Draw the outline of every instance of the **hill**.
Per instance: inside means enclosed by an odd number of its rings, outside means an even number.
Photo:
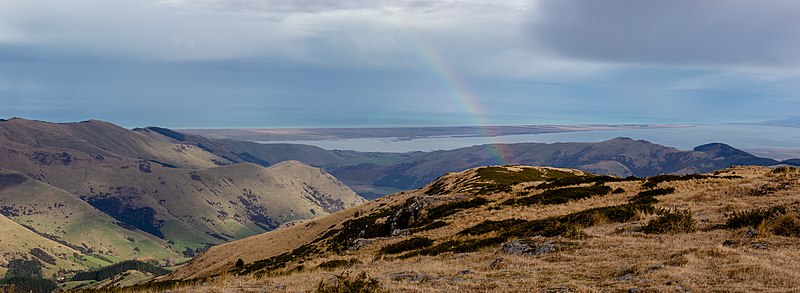
[[[389,165],[366,164],[339,168],[331,170],[334,175],[350,183],[349,179],[364,178],[356,183],[402,189],[419,188],[448,172],[456,172],[480,166],[499,164],[513,164],[551,166],[578,169],[600,174],[622,176],[648,176],[673,173],[681,174],[710,172],[736,165],[759,165],[768,166],[779,164],[775,160],[757,157],[724,144],[714,143],[700,146],[688,152],[644,141],[625,138],[616,138],[610,140],[594,143],[530,143],[482,145],[459,149],[426,153]],[[371,176],[353,176],[353,174],[371,173]],[[498,151],[502,156],[498,157]]]
[[[68,272],[88,269],[111,264],[119,260],[141,258],[164,260],[180,258],[182,256],[170,248],[166,240],[151,235],[141,230],[124,228],[113,218],[103,213],[69,192],[59,189],[16,172],[0,170],[0,181],[5,183],[0,185],[0,212],[8,221],[2,223],[8,229],[24,229],[42,238],[18,237],[9,237],[3,240],[8,244],[17,246],[16,250],[6,246],[0,252],[8,255],[0,265],[6,264],[13,258],[21,258],[39,259],[44,266],[47,276],[60,270]],[[42,243],[44,250],[21,249],[35,243]],[[50,247],[69,247],[68,251],[54,250]]]
[[[800,288],[797,268],[800,231],[800,170],[794,168],[736,167],[705,175],[667,175],[644,178],[618,178],[592,175],[576,170],[518,166],[477,168],[449,174],[418,190],[395,194],[297,226],[266,233],[212,248],[160,282],[139,288],[173,288],[179,292],[202,290],[284,290],[369,289],[373,291],[391,291],[436,292],[446,290],[473,292],[488,291],[652,291],[791,291]]]
[[[161,128],[128,130],[102,121],[87,121],[75,123],[50,123],[16,118],[0,121],[0,207],[6,217],[29,231],[78,251],[83,260],[71,260],[71,266],[48,266],[83,269],[113,263],[125,259],[155,259],[162,263],[171,263],[185,257],[190,257],[210,246],[272,230],[283,224],[325,215],[363,203],[363,199],[325,171],[294,161],[283,161],[265,167],[206,146],[215,143],[200,137],[188,136]],[[18,250],[10,248],[0,252],[21,257],[29,255],[28,250]]]

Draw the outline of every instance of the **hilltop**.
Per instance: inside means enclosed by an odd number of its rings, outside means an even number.
[[[256,288],[278,291],[297,291],[358,286],[377,291],[404,292],[435,292],[446,290],[477,292],[490,290],[527,292],[533,290],[570,291],[729,291],[786,291],[800,288],[798,271],[800,226],[800,170],[789,167],[734,167],[703,175],[663,175],[646,178],[597,176],[577,170],[519,166],[496,166],[478,168],[446,175],[418,190],[394,194],[356,207],[298,225],[214,247],[150,288],[175,288],[180,292],[199,290],[244,290]]]

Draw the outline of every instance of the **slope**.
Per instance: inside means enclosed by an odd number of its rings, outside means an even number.
[[[127,229],[117,224],[116,220],[101,212],[72,194],[15,172],[0,170],[0,180],[7,184],[0,184],[0,213],[36,234],[75,250],[80,257],[69,259],[81,267],[88,268],[106,265],[124,259],[154,259],[164,263],[169,261],[173,262],[181,256],[170,248],[166,241],[139,230]]]
[[[383,290],[425,292],[455,291],[470,292],[500,291],[509,292],[556,291],[791,291],[799,289],[800,233],[800,170],[794,168],[736,167],[705,175],[665,176],[626,179],[592,175],[572,170],[506,166],[480,168],[447,175],[419,190],[396,194],[298,226],[271,232],[216,247],[171,275],[168,279],[185,281],[153,283],[139,288],[171,288],[179,293],[200,290],[282,290],[312,290],[322,287],[341,288],[346,280],[362,280],[365,285],[376,281]],[[233,267],[239,257],[245,262],[242,267]],[[368,275],[365,279],[355,278],[361,271]]]
[[[48,276],[56,272],[61,268],[69,270],[78,270],[87,269],[88,267],[75,261],[74,254],[79,254],[79,251],[70,248],[66,246],[41,236],[33,232],[0,214],[0,235],[4,235],[0,240],[0,276],[5,275],[7,270],[9,261],[20,258],[37,259],[43,264],[43,272]]]

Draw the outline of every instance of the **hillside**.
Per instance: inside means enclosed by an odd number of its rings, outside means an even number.
[[[6,247],[0,250],[4,254],[37,258],[45,267],[45,272],[51,274],[61,269],[68,271],[82,270],[107,265],[120,260],[137,258],[162,260],[174,260],[183,256],[169,247],[167,241],[137,229],[127,229],[117,224],[116,220],[93,207],[70,193],[15,172],[0,170],[0,194],[0,214],[14,222],[4,222],[4,226],[13,223],[46,240],[48,252],[36,254],[29,250],[13,249]],[[26,237],[20,238],[10,237],[4,240],[9,243],[20,242],[23,247],[27,244],[42,243],[42,240],[31,240]],[[52,251],[49,247],[54,247],[51,242],[70,248],[68,253]],[[0,267],[4,267],[11,258],[6,256]],[[51,259],[59,259],[69,265],[57,264]]]
[[[267,233],[215,247],[169,276],[174,281],[149,284],[150,288],[175,288],[180,292],[203,290],[245,290],[257,288],[279,291],[298,291],[359,286],[390,292],[493,291],[526,292],[544,290],[569,292],[578,291],[790,291],[799,289],[800,233],[800,170],[792,168],[736,167],[705,175],[657,176],[644,179],[595,176],[575,170],[517,166],[479,168],[449,174],[418,190],[390,195],[366,204],[296,226]],[[237,259],[243,259],[243,266],[235,267]]]
[[[89,121],[74,123],[50,123],[16,118],[0,122],[0,211],[9,219],[35,234],[51,239],[79,252],[79,259],[70,259],[71,266],[51,266],[47,268],[84,269],[128,259],[154,259],[161,263],[171,263],[194,255],[210,246],[272,230],[283,224],[322,216],[363,203],[363,199],[325,171],[294,161],[283,161],[265,167],[228,154],[218,154],[204,145],[213,143],[201,137],[187,137],[166,129],[156,128],[129,130],[101,121]],[[15,250],[5,245],[2,254],[24,256],[29,254],[28,250]]]
[[[710,172],[736,165],[757,165],[768,166],[779,164],[775,160],[757,157],[724,144],[714,143],[700,146],[688,152],[644,141],[625,138],[616,138],[610,140],[594,143],[531,143],[482,145],[453,150],[429,152],[391,165],[364,164],[358,166],[335,169],[331,171],[338,178],[351,178],[350,174],[358,174],[368,172],[374,174],[359,183],[403,189],[410,189],[422,187],[447,172],[456,172],[480,166],[499,164],[513,164],[550,166],[579,169],[598,174],[622,176],[648,176],[673,173],[681,174]],[[502,158],[497,157],[498,152],[502,154]]]

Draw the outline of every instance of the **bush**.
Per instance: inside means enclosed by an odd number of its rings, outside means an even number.
[[[776,235],[791,237],[800,237],[800,221],[798,219],[796,214],[789,214],[778,217],[769,227],[771,232]]]
[[[169,271],[163,268],[155,266],[151,264],[135,260],[127,260],[119,263],[104,267],[93,271],[76,273],[72,280],[73,281],[79,281],[94,280],[98,281],[106,279],[129,270],[136,270],[145,273],[150,273],[156,276],[160,276],[169,273]]]
[[[335,276],[335,279],[331,282],[326,282],[320,281],[315,292],[322,293],[360,293],[381,292],[382,290],[380,283],[378,279],[369,277],[366,272],[362,272],[357,277],[352,277],[347,273]]]
[[[661,188],[643,191],[638,193],[638,194],[630,199],[629,200],[630,203],[639,204],[653,204],[659,202],[655,197],[657,196],[670,194],[675,192],[675,189],[671,187],[667,188]]]
[[[526,187],[527,190],[534,189],[547,189],[563,187],[582,184],[589,183],[594,183],[598,185],[608,182],[620,182],[624,181],[641,180],[635,177],[619,178],[605,175],[599,176],[587,175],[589,176],[580,176],[566,177],[553,180],[547,183],[543,183],[535,186]]]
[[[642,232],[649,234],[678,233],[694,232],[696,223],[689,211],[665,211],[657,218],[651,220],[643,227]]]
[[[392,244],[386,246],[381,249],[381,253],[388,254],[396,254],[412,250],[429,247],[435,242],[429,238],[423,237],[414,237],[409,239],[405,240]]]
[[[350,267],[354,265],[359,263],[358,259],[354,258],[347,260],[339,259],[326,261],[318,265],[318,268],[329,270],[330,270],[343,267]]]
[[[459,201],[447,203],[433,208],[429,209],[426,216],[426,223],[436,219],[442,218],[456,213],[461,210],[474,208],[482,206],[488,203],[489,201],[481,197],[477,197],[471,200],[463,201]]]
[[[729,228],[754,227],[758,227],[763,222],[775,218],[780,215],[786,214],[786,208],[783,206],[775,206],[769,208],[752,210],[741,212],[734,212],[727,220],[726,226]]]
[[[402,255],[401,258],[405,258],[418,255],[426,255],[433,256],[448,252],[459,253],[475,252],[483,248],[495,245],[500,244],[506,240],[506,237],[490,237],[492,238],[463,240],[449,240],[438,245]]]
[[[525,205],[542,204],[546,205],[551,204],[562,204],[570,201],[588,198],[599,195],[606,195],[611,192],[611,188],[603,185],[593,185],[595,186],[581,187],[571,187],[547,190],[539,194],[516,199],[510,199],[502,203],[505,205]]]
[[[15,276],[1,281],[0,284],[4,284],[13,285],[14,289],[14,293],[18,292],[22,292],[47,293],[52,292],[59,288],[57,286],[52,280],[50,280],[39,278],[27,277],[19,276]]]
[[[510,192],[513,186],[525,182],[529,182],[544,181],[548,179],[557,179],[578,176],[572,173],[556,170],[541,170],[533,168],[524,168],[520,171],[511,171],[504,167],[485,167],[477,170],[478,178],[481,182],[472,183],[471,186],[478,188],[477,194],[489,194],[499,192]]]

